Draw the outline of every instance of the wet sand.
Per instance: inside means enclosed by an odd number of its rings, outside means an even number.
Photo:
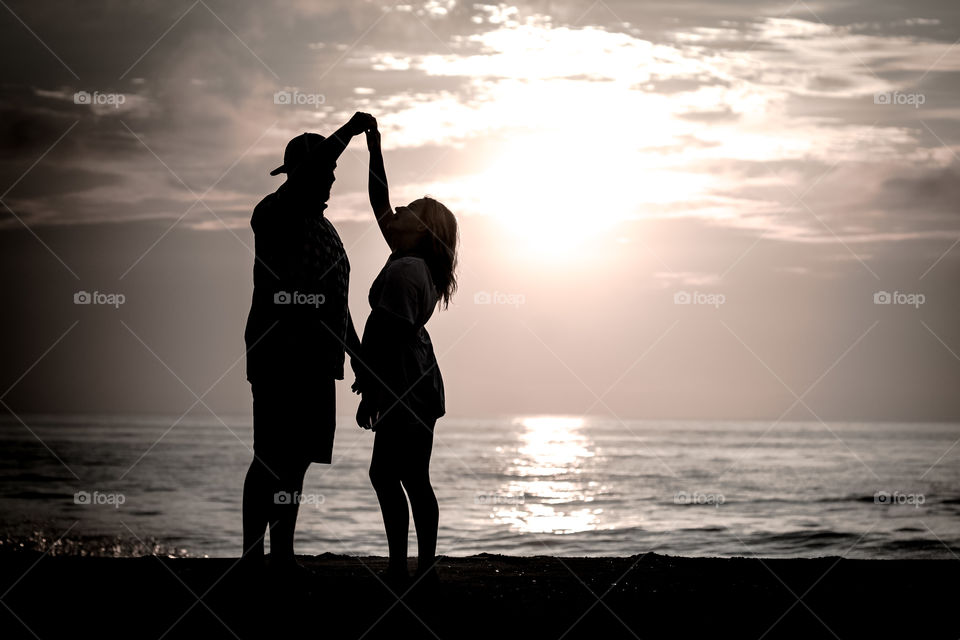
[[[955,610],[960,597],[960,560],[851,560],[832,557],[815,559],[687,558],[649,554],[620,558],[516,557],[493,555],[440,558],[438,588],[416,585],[406,594],[395,594],[375,575],[386,567],[385,558],[325,555],[299,558],[314,574],[301,585],[252,578],[232,559],[51,557],[29,552],[0,553],[0,584],[4,593],[0,613],[0,637],[6,638],[362,638],[670,638],[701,637],[762,638],[958,638],[960,619]]]

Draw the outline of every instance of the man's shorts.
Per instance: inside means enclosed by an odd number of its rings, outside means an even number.
[[[252,383],[253,406],[254,453],[266,461],[277,458],[296,457],[319,463],[331,463],[336,421],[335,379],[331,378],[292,382],[268,381]]]

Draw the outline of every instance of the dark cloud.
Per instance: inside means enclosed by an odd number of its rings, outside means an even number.
[[[896,208],[908,215],[924,216],[943,213],[960,217],[960,170],[956,167],[948,167],[940,171],[923,175],[892,177],[885,181],[877,202],[889,208]]]

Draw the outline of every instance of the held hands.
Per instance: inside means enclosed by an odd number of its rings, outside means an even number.
[[[348,123],[352,135],[358,135],[363,132],[368,130],[372,127],[376,127],[376,120],[371,114],[363,112],[356,112],[351,118]]]
[[[366,398],[362,398],[357,410],[356,419],[358,424],[361,428],[368,429],[372,431],[376,431],[376,424],[379,419],[379,411],[374,408],[372,402]]]
[[[357,423],[361,428],[368,429],[375,431],[375,427],[379,417],[379,411],[375,409],[374,404],[371,399],[363,395],[363,389],[359,377],[358,377],[351,386],[351,390],[361,397],[356,416]]]

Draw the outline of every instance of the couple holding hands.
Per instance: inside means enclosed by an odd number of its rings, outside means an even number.
[[[391,205],[376,119],[360,111],[329,137],[306,132],[287,143],[283,164],[270,174],[286,173],[286,182],[256,205],[251,221],[255,236],[254,293],[246,327],[247,375],[253,394],[254,456],[243,487],[243,565],[258,570],[265,568],[264,537],[270,527],[270,569],[283,578],[301,578],[308,572],[294,561],[293,540],[304,476],[311,462],[331,464],[336,419],[335,380],[343,380],[346,353],[356,378],[351,390],[361,395],[356,423],[375,432],[369,475],[381,508],[389,549],[388,583],[401,587],[410,579],[407,569],[408,512],[412,510],[418,542],[417,582],[436,582],[435,559],[439,508],[430,482],[429,467],[435,421],[445,413],[443,382],[426,325],[436,306],[446,307],[456,288],[457,220],[442,203],[426,196],[394,209]],[[369,154],[368,196],[376,221],[391,253],[369,291],[370,312],[361,337],[357,333],[347,304],[350,266],[338,233],[325,215],[337,161],[352,137],[365,133]]]

